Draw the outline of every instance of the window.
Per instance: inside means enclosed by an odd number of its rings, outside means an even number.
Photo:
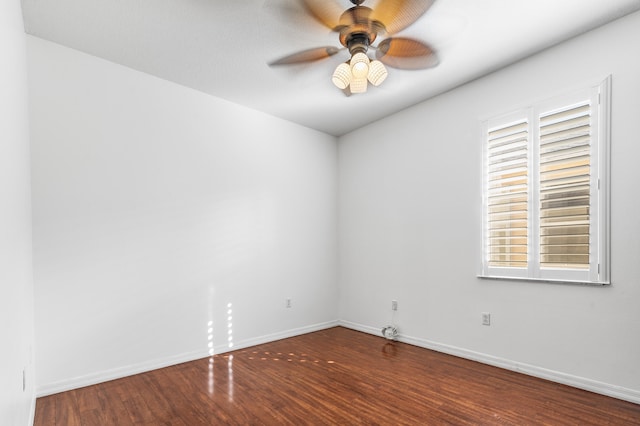
[[[609,283],[608,181],[610,77],[601,84],[494,118],[483,123],[484,144],[483,191],[483,255],[481,276],[490,277],[605,284]]]

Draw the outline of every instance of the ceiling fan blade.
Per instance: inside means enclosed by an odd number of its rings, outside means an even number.
[[[372,7],[373,11],[370,17],[371,20],[380,22],[384,27],[388,34],[394,34],[406,28],[412,24],[424,14],[431,6],[435,0],[380,0]]]
[[[376,58],[385,64],[392,67],[402,69],[424,69],[433,67],[437,65],[439,61],[435,52],[430,46],[418,40],[407,38],[388,38],[379,43],[376,52]]]
[[[339,27],[340,17],[346,9],[333,0],[301,0],[301,1],[307,9],[318,21],[332,30],[335,30]]]
[[[326,46],[324,47],[312,48],[289,55],[281,58],[269,63],[270,66],[288,65],[311,62],[327,58],[339,52],[339,48],[332,46]]]

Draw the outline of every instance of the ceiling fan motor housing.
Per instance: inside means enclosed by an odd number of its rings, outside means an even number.
[[[384,29],[382,25],[376,21],[369,19],[373,9],[362,6],[355,6],[344,12],[340,18],[340,23],[338,27],[339,31],[339,39],[341,44],[349,49],[353,55],[352,48],[364,49],[365,52],[374,41],[380,31]]]

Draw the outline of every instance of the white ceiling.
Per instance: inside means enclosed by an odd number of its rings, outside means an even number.
[[[307,48],[331,45],[339,47],[337,35],[303,14],[299,0],[22,0],[26,33],[31,34],[182,85],[334,135],[340,135],[412,105],[640,8],[640,0],[438,0],[426,14],[399,35],[420,39],[430,44],[437,51],[440,62],[436,68],[416,71],[390,69],[388,79],[380,87],[371,87],[366,93],[347,97],[331,83],[332,70],[349,56],[345,51],[316,63],[284,67],[268,67],[268,62]],[[353,5],[347,0],[334,0],[347,8]]]

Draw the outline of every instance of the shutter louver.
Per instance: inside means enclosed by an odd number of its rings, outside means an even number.
[[[540,116],[540,267],[545,268],[558,268],[589,269],[590,228],[590,187],[591,107],[588,101],[565,110]]]
[[[495,267],[515,267],[526,268],[528,260],[528,125],[526,120],[489,130],[488,135],[488,197],[487,201],[488,223],[488,265]]]

